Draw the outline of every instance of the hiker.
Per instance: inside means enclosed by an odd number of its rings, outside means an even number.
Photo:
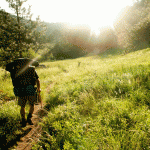
[[[39,65],[37,61],[33,61],[29,59],[22,58],[15,60],[13,60],[15,61],[6,65],[6,70],[10,72],[12,80],[12,83],[14,87],[14,93],[18,98],[18,105],[22,106],[21,107],[20,113],[22,118],[22,123],[21,121],[22,127],[25,127],[27,122],[28,123],[31,125],[33,125],[33,124],[32,120],[31,120],[34,109],[34,104],[36,100],[36,96],[37,92],[41,92],[40,86],[40,82],[39,77],[33,66],[37,66]],[[25,114],[25,106],[27,101],[29,101],[30,109],[29,108],[29,113],[26,121]],[[37,85],[37,88],[34,86]]]

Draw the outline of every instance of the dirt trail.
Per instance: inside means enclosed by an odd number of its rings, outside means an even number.
[[[22,136],[14,147],[15,148],[11,148],[11,149],[16,150],[29,150],[32,148],[32,144],[33,140],[35,143],[39,138],[41,134],[42,130],[41,125],[40,127],[39,122],[43,121],[42,120],[42,116],[43,117],[47,115],[47,111],[42,108],[41,110],[41,105],[39,104],[37,105],[35,105],[35,107],[32,119],[34,125],[30,125],[26,124],[28,125],[21,130],[23,130],[25,134]]]
[[[43,117],[47,115],[48,113],[44,108],[45,104],[44,103],[42,104],[43,108],[42,109],[40,104],[36,105],[35,105],[33,114],[32,121],[34,125],[28,125],[27,123],[27,126],[23,128],[22,129],[23,134],[19,135],[17,139],[19,140],[16,140],[13,142],[18,144],[12,144],[11,149],[10,147],[7,149],[12,150],[31,150],[32,148],[32,144],[33,142],[37,142],[38,141],[40,137],[42,132],[42,127],[38,124],[41,122]],[[54,85],[54,83],[53,83],[48,86],[47,87],[47,93],[49,93],[51,89]]]

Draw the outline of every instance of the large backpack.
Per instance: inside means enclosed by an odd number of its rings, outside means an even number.
[[[38,61],[33,60],[28,58],[19,58],[17,59],[12,62],[7,64],[6,66],[6,70],[10,72],[12,72],[14,70],[15,66],[19,64],[19,65],[23,66],[25,64],[32,66],[36,66],[34,67],[38,66],[39,66],[39,65]]]
[[[33,66],[37,66],[40,64],[36,61],[35,61],[28,59],[21,58],[19,59],[13,61],[15,62],[12,62],[6,65],[6,70],[10,72],[12,80],[12,83],[14,87],[14,93],[16,96],[20,96],[33,95],[36,89],[34,89],[35,82],[38,76],[35,70],[35,67]],[[19,70],[18,68],[19,66]]]

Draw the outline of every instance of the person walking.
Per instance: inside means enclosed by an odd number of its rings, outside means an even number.
[[[41,92],[40,86],[40,82],[39,77],[36,71],[34,66],[38,66],[39,65],[37,61],[33,61],[29,59],[23,58],[19,58],[13,62],[6,65],[6,70],[10,72],[13,86],[14,86],[14,88],[13,90],[16,97],[17,95],[18,99],[18,105],[22,106],[21,107],[20,112],[22,120],[21,124],[23,128],[24,127],[25,127],[27,123],[31,125],[33,125],[33,123],[31,119],[34,111],[34,104],[36,101],[36,96],[37,92]],[[29,111],[29,113],[26,121],[25,114],[25,107],[28,100],[30,108]]]

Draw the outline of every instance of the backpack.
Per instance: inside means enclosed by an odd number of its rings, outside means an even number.
[[[29,59],[25,59],[21,58],[22,59],[18,59],[13,62],[10,63],[6,65],[6,70],[10,72],[12,80],[12,83],[14,87],[14,94],[17,96],[30,96],[35,94],[36,88],[34,88],[34,86],[38,77],[37,72],[36,74],[35,67],[33,66],[37,66],[40,64],[36,61],[33,61]],[[32,66],[29,65],[33,64],[32,65]]]
[[[15,67],[15,66],[19,64],[21,66],[25,65],[26,64],[31,66],[35,66],[35,67],[39,66],[39,65],[38,61],[33,60],[28,58],[19,58],[17,59],[12,62],[7,64],[6,67],[6,71],[12,72]]]

